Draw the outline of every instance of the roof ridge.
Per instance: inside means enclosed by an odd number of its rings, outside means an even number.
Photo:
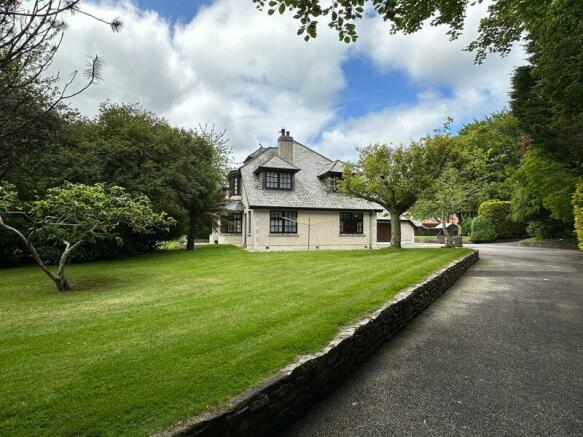
[[[293,141],[297,144],[314,153],[331,162],[333,161],[333,160],[325,156],[319,152],[299,142],[294,139]]]

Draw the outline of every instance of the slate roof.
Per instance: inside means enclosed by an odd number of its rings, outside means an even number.
[[[227,201],[224,206],[224,209],[228,211],[235,212],[240,212],[244,211],[244,208],[242,202],[238,200],[233,200],[235,201]]]
[[[274,169],[294,171],[298,171],[299,168],[285,160],[276,155],[274,155],[258,167],[255,171],[256,172],[262,168],[269,169]]]
[[[293,145],[293,165],[299,169],[294,176],[294,187],[293,191],[264,189],[261,184],[260,175],[254,173],[260,166],[264,166],[276,156],[278,152],[277,147],[261,148],[251,154],[241,168],[242,182],[247,200],[251,208],[272,208],[276,207],[285,208],[294,208],[317,209],[381,211],[382,207],[377,204],[362,199],[349,196],[339,193],[329,192],[325,183],[317,177],[327,169],[334,166],[337,161],[333,161],[323,156],[311,149],[295,141]]]
[[[344,168],[344,164],[343,162],[339,160],[335,160],[325,167],[322,171],[318,176],[319,178],[323,177],[328,174],[333,173],[339,174],[343,173]]]

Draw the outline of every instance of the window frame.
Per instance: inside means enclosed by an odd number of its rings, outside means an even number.
[[[264,179],[264,183],[263,185],[265,189],[276,190],[284,190],[289,191],[293,190],[294,186],[294,177],[293,172],[286,171],[270,170],[265,170]],[[284,185],[283,177],[289,178],[289,185],[286,180]],[[275,181],[275,186],[270,184]]]
[[[292,210],[278,209],[276,210],[270,210],[270,216],[269,227],[270,235],[275,235],[290,234],[297,235],[298,233],[297,210]]]
[[[339,225],[340,235],[364,235],[364,216],[363,212],[359,211],[340,211],[339,218]],[[350,228],[346,229],[346,225],[345,221],[347,215],[350,215],[349,220],[350,224]]]
[[[239,175],[235,175],[237,176],[232,176],[229,180],[229,194],[232,195],[241,195],[241,176]]]
[[[242,213],[230,213],[221,218],[221,226],[220,226],[222,234],[231,234],[238,235],[242,234]],[[228,219],[225,222],[224,219]]]

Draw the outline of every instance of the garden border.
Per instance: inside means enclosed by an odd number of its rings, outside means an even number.
[[[232,399],[227,408],[215,413],[208,413],[180,422],[158,435],[177,437],[188,436],[206,437],[211,436],[225,436],[234,437],[267,435],[283,428],[304,413],[314,402],[328,393],[346,377],[360,367],[370,356],[458,280],[479,258],[479,251],[473,251],[432,274],[424,280],[400,292],[378,310],[362,318],[357,322],[345,328],[321,351],[302,357],[259,385]]]

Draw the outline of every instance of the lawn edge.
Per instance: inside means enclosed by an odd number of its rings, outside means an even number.
[[[281,429],[299,417],[317,400],[324,396],[359,367],[384,344],[449,288],[479,259],[479,251],[474,251],[455,260],[411,286],[402,290],[377,310],[362,317],[356,322],[345,327],[320,351],[302,356],[260,384],[233,398],[225,409],[212,413],[206,413],[178,422],[169,429],[155,434],[155,436],[195,436],[200,437],[226,435],[230,436],[267,435]]]

